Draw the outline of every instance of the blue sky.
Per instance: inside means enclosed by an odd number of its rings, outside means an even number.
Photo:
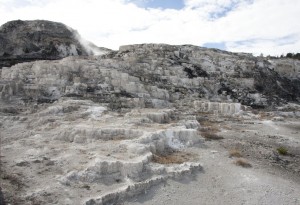
[[[75,29],[86,39],[100,46],[116,49],[121,45],[141,43],[164,43],[176,45],[189,44],[237,52],[246,52],[258,55],[262,53],[266,55],[279,55],[291,52],[300,52],[300,26],[299,22],[300,16],[300,0],[0,0],[0,25],[12,20],[20,19],[27,20],[42,19],[61,22]]]
[[[137,2],[137,5],[146,8],[155,8],[160,9],[158,8],[165,9],[174,9],[178,10],[183,9],[185,5],[183,0],[149,0],[143,1]]]
[[[151,0],[147,2],[147,7],[154,8],[160,8],[167,9],[165,8],[172,9],[180,9],[184,8],[184,2],[181,0]]]
[[[209,43],[205,43],[201,46],[209,48],[216,48],[222,50],[226,50],[226,46],[225,43],[221,42],[207,42]]]

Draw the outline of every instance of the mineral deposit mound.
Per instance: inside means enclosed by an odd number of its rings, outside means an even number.
[[[189,45],[143,44],[122,46],[116,51],[98,47],[82,39],[76,31],[62,24],[48,21],[10,21],[0,27],[0,121],[1,153],[0,204],[84,204],[88,205],[119,204],[300,204],[300,61],[291,59],[255,57],[246,53],[235,53]]]

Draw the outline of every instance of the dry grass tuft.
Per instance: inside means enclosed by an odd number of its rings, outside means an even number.
[[[203,121],[199,124],[201,124],[200,132],[203,137],[207,140],[217,140],[224,139],[223,137],[217,134],[216,133],[220,132],[220,128],[218,124],[214,122],[208,121]]]
[[[180,164],[190,160],[192,158],[192,154],[183,152],[172,152],[174,153],[162,154],[153,154],[153,156],[152,160],[154,163],[165,164]]]
[[[85,184],[80,187],[87,190],[90,190],[90,186],[86,184]]]
[[[269,120],[273,117],[269,114],[271,113],[263,112],[259,112],[259,114],[258,115],[260,120]]]
[[[235,149],[231,149],[229,152],[229,157],[238,157],[238,158],[242,157],[242,155],[240,151],[241,150]]]
[[[207,132],[201,132],[201,136],[202,136],[207,140],[220,140],[225,138],[215,133]]]
[[[218,124],[214,122],[208,121],[204,121],[200,123],[201,127],[202,127],[201,130],[202,131],[209,131],[213,133],[220,132],[220,128]]]
[[[237,159],[234,163],[239,166],[241,166],[245,168],[249,168],[253,166],[246,160],[241,158],[242,159]]]
[[[120,136],[114,136],[109,139],[109,140],[116,141],[120,141],[128,139],[123,135],[118,135]]]

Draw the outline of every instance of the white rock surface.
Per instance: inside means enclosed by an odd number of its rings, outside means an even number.
[[[198,176],[199,183],[194,182],[189,193],[185,184],[173,198],[173,204],[199,204],[198,187],[201,191],[201,197],[211,202],[209,193],[202,190],[209,186],[211,193],[221,194],[216,201],[219,205],[224,198],[227,204],[251,203],[251,197],[236,197],[235,190],[241,195],[245,190],[258,188],[257,194],[266,187],[276,186],[275,191],[269,190],[270,196],[266,194],[265,204],[276,202],[276,193],[282,193],[293,198],[297,195],[287,189],[289,184],[299,191],[299,184],[283,180],[283,187],[273,179],[282,176],[276,172],[276,177],[272,177],[258,166],[248,171],[244,171],[232,164],[227,152],[233,144],[237,147],[242,147],[246,157],[252,160],[256,157],[271,167],[278,164],[288,170],[288,174],[298,173],[297,169],[299,152],[298,126],[299,110],[298,76],[299,64],[290,60],[274,59],[271,63],[263,58],[256,58],[247,54],[237,54],[191,46],[175,46],[160,44],[140,44],[121,47],[119,51],[114,51],[102,56],[94,57],[68,57],[61,60],[49,61],[40,61],[18,64],[1,70],[0,89],[0,106],[1,158],[4,162],[4,177],[0,177],[5,187],[5,194],[12,192],[20,204],[119,204],[139,196],[155,187],[170,183],[175,186],[178,181]],[[279,156],[276,149],[283,145],[288,146],[289,156]],[[158,195],[163,201],[149,201],[154,204],[169,204],[164,196]],[[274,109],[274,112],[262,112],[249,107]],[[228,180],[234,180],[236,171],[240,179],[231,184]],[[266,186],[256,182],[267,177]],[[62,52],[76,52],[71,49],[61,48]],[[206,174],[203,186],[200,182],[202,174]],[[168,198],[173,194],[168,190],[164,195]],[[256,203],[261,195],[253,195]],[[297,200],[287,199],[289,205]],[[285,72],[284,67],[290,67],[290,72]],[[268,168],[271,172],[278,169]],[[288,119],[291,123],[284,123]],[[208,141],[213,139],[222,141]]]

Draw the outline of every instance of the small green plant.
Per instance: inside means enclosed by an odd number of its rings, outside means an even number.
[[[277,148],[278,153],[282,155],[287,155],[288,153],[288,152],[287,148],[280,146],[282,147]]]

